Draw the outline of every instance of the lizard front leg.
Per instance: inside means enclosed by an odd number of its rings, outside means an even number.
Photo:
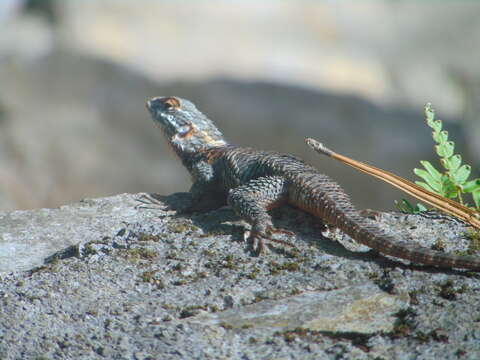
[[[261,253],[265,251],[264,244],[264,239],[278,242],[289,245],[290,244],[277,240],[271,238],[270,235],[275,232],[285,232],[274,228],[270,215],[268,214],[268,210],[279,206],[285,203],[287,199],[288,185],[284,178],[277,176],[269,176],[251,180],[243,185],[230,190],[227,201],[237,214],[245,220],[251,225],[251,231],[248,239],[254,248],[257,241],[257,252]]]
[[[189,192],[178,193],[176,198],[172,198],[164,196],[157,198],[157,196],[150,194],[141,194],[136,200],[138,204],[134,207],[137,209],[144,209],[168,211],[173,211],[177,214],[187,214],[195,212],[206,212],[217,209],[227,204],[226,203],[225,195],[207,184],[195,182],[192,186]]]
[[[205,212],[219,208],[226,205],[225,193],[220,190],[214,175],[211,165],[204,161],[199,161],[191,165],[192,176],[194,181],[188,193],[183,193],[184,196],[183,203],[169,204],[159,200],[149,195],[143,195],[136,200],[141,203],[137,208],[146,208],[168,210],[174,210],[178,213],[189,213],[198,211]]]

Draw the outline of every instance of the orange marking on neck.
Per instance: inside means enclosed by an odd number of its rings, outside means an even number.
[[[195,130],[193,126],[190,126],[189,130],[187,132],[180,135],[181,138],[188,138],[192,136],[196,130]]]

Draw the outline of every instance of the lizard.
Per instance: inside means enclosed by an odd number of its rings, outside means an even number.
[[[288,204],[311,214],[330,226],[338,228],[356,241],[369,247],[384,255],[400,258],[415,263],[443,268],[459,268],[480,271],[480,258],[469,256],[459,256],[400,242],[396,235],[389,234],[372,221],[362,216],[355,208],[346,192],[332,179],[297,157],[272,151],[264,151],[234,145],[227,142],[222,133],[208,117],[198,110],[192,102],[179,97],[169,96],[165,97],[155,97],[147,101],[146,105],[154,122],[159,126],[168,143],[192,177],[192,185],[190,189],[188,211],[211,210],[229,204],[236,214],[250,224],[251,228],[245,234],[249,243],[258,254],[265,252],[265,241],[283,242],[273,238],[273,234],[284,231],[275,228],[268,210]]]

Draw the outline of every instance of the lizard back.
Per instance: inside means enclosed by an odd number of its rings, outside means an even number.
[[[288,194],[288,203],[309,213],[340,229],[358,242],[387,255],[404,259],[417,263],[447,268],[465,268],[473,270],[480,270],[480,259],[472,256],[459,256],[400,242],[398,238],[389,234],[369,219],[361,216],[352,204],[350,198],[340,185],[326,175],[322,174],[315,168],[305,163],[296,157],[271,151],[261,151],[249,148],[229,147],[222,150],[223,156],[219,157],[220,163],[216,165],[222,170],[221,181],[227,191],[260,177],[281,176],[287,180]]]

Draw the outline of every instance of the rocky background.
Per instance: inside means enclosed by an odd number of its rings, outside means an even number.
[[[144,108],[145,99],[157,95],[176,95],[189,98],[216,121],[229,139],[236,143],[287,152],[301,156],[342,183],[359,207],[392,208],[392,200],[404,197],[392,188],[312,153],[303,143],[304,136],[313,136],[339,152],[413,179],[412,171],[420,159],[431,159],[433,155],[430,131],[422,122],[422,104],[432,102],[465,159],[479,169],[480,135],[478,116],[480,41],[479,3],[457,2],[426,3],[410,1],[315,2],[303,1],[262,2],[248,1],[233,3],[225,1],[183,2],[159,1],[39,1],[1,0],[0,8],[0,210],[7,210],[57,206],[83,198],[126,192],[150,191],[166,194],[188,189],[190,179],[167,149]]]

